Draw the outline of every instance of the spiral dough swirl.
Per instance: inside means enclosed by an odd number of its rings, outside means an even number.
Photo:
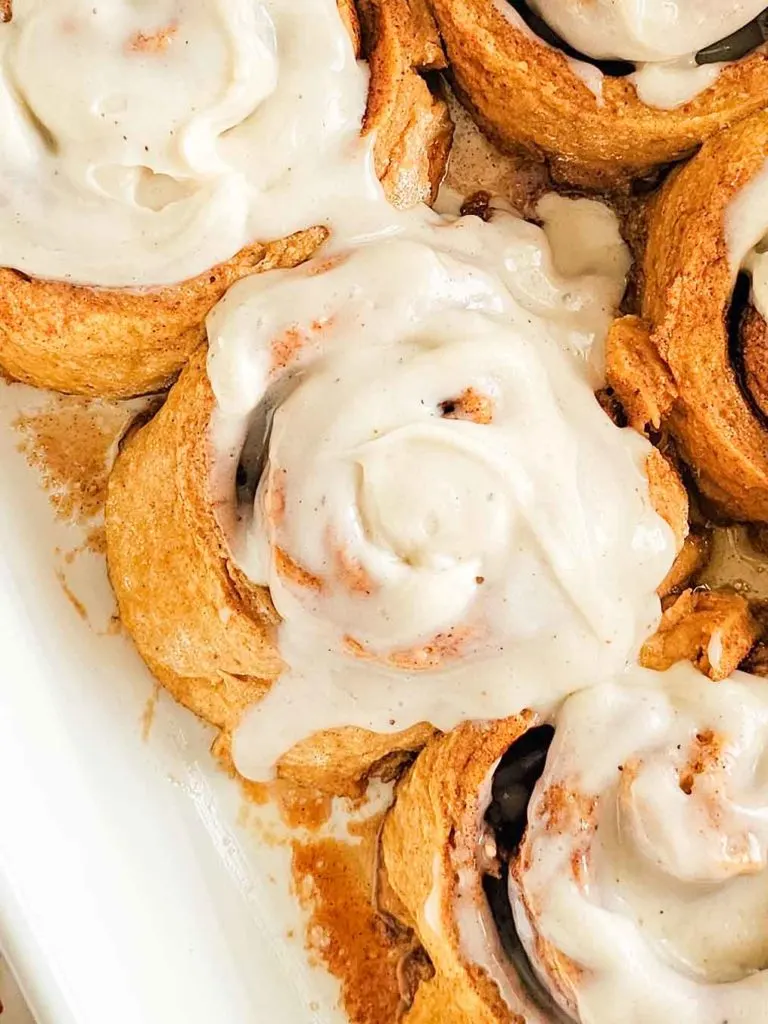
[[[768,904],[768,803],[765,796],[768,690],[764,682],[739,673],[724,683],[712,684],[683,663],[663,675],[640,671],[630,685],[606,685],[573,696],[558,717],[554,743],[529,807],[528,830],[510,874],[510,893],[517,926],[539,975],[573,1019],[585,1022],[613,1020],[618,1005],[627,1024],[668,1020],[688,1024],[763,1020],[768,981],[768,945],[764,926]]]

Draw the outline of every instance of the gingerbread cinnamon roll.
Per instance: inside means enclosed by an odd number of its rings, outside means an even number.
[[[437,1018],[436,992],[449,992],[457,1023],[642,1022],[665,1020],[703,1024],[762,1019],[767,984],[765,927],[768,862],[764,778],[768,717],[766,681],[739,673],[715,685],[684,662],[664,674],[637,670],[628,679],[582,691],[568,699],[549,725],[527,713],[501,724],[469,724],[429,743],[401,783],[382,835],[387,876],[434,964],[435,978],[422,984],[405,1019],[410,1024]]]
[[[599,0],[591,3],[556,0],[429,0],[441,33],[459,94],[484,128],[501,144],[523,146],[546,158],[558,178],[590,186],[611,185],[692,153],[708,136],[768,105],[768,61],[764,45],[768,29],[763,0],[691,0],[670,4],[657,0],[639,5],[633,0]]]
[[[599,342],[621,293],[626,265],[564,277],[555,268],[545,231],[501,212],[488,225],[475,218],[424,223],[418,233],[315,259],[297,270],[250,278],[234,287],[208,319],[209,352],[198,351],[157,417],[126,443],[110,483],[107,517],[109,567],[124,622],[149,666],[179,699],[232,736],[233,763],[246,778],[263,779],[279,772],[338,792],[354,786],[388,753],[418,748],[434,728],[449,729],[461,719],[503,717],[528,702],[543,705],[624,667],[659,621],[659,588],[687,531],[687,499],[675,472],[638,433],[614,426],[594,397],[587,350]],[[541,215],[549,215],[573,202],[549,197]]]
[[[110,0],[93,7],[71,0],[52,4],[39,0],[14,0],[0,26],[0,102],[5,126],[0,144],[0,368],[15,379],[58,390],[119,397],[165,388],[204,337],[204,317],[236,279],[271,268],[292,266],[310,257],[331,230],[342,230],[352,208],[387,210],[384,194],[399,208],[430,200],[442,175],[452,131],[444,102],[433,95],[421,72],[442,66],[442,50],[426,12],[402,0],[308,0],[298,6],[288,0],[163,0],[150,6]]]
[[[693,160],[669,180],[653,204],[642,270],[642,319],[629,318],[616,322],[608,341],[608,376],[630,419],[640,429],[669,430],[694,473],[697,485],[718,513],[734,519],[761,522],[768,520],[768,438],[765,404],[766,305],[762,248],[768,229],[768,114],[760,114],[708,142]]]

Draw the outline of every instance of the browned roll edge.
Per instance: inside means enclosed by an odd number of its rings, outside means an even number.
[[[689,588],[677,596],[666,606],[657,632],[645,642],[640,654],[640,663],[643,667],[663,672],[678,661],[689,660],[700,671],[714,681],[721,681],[731,675],[747,657],[762,633],[762,628],[745,597],[732,591]]]
[[[758,51],[725,68],[711,87],[675,110],[661,110],[641,103],[632,84],[623,78],[605,77],[601,102],[575,72],[564,55],[527,32],[520,31],[491,0],[428,0],[440,30],[459,95],[488,133],[501,144],[523,146],[548,158],[556,177],[588,187],[604,187],[690,154],[706,137],[768,105],[768,55]]]
[[[768,113],[760,113],[706,143],[699,154],[668,181],[651,208],[647,245],[643,264],[642,321],[623,322],[619,333],[613,332],[608,344],[608,378],[638,429],[645,419],[668,430],[676,438],[681,454],[691,467],[702,492],[722,515],[739,520],[768,522],[768,434],[741,386],[730,360],[728,322],[735,277],[726,251],[725,218],[730,202],[764,168],[768,151]]]

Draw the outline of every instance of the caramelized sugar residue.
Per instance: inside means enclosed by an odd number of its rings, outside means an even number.
[[[107,481],[115,446],[134,414],[124,407],[82,398],[60,396],[53,398],[45,407],[19,416],[14,424],[22,436],[19,448],[39,474],[58,518],[86,526],[102,512],[106,496]],[[87,540],[89,550],[103,550],[103,530],[99,527],[92,530]]]
[[[373,880],[382,815],[378,815],[350,828],[360,840],[356,843],[324,838],[307,842],[293,841],[293,873],[295,889],[303,908],[308,912],[307,947],[309,954],[340,980],[343,1006],[352,1024],[389,1024],[399,1019],[402,1007],[402,967],[413,955],[413,941],[410,932],[394,925],[390,919],[374,909]]]
[[[50,500],[56,519],[79,527],[83,530],[81,542],[67,551],[57,547],[54,552],[59,562],[55,569],[56,577],[66,597],[79,617],[89,623],[88,610],[72,586],[68,571],[78,557],[86,552],[100,556],[106,554],[106,535],[103,519],[108,479],[120,439],[136,414],[136,403],[122,404],[69,396],[51,396],[45,405],[18,415],[13,425],[22,437],[18,447],[37,474]],[[113,615],[105,631],[109,636],[120,632],[119,618]]]
[[[327,795],[280,780],[266,784],[250,782],[235,775],[228,736],[221,734],[212,749],[223,769],[237,778],[246,799],[240,821],[241,826],[256,826],[259,841],[291,847],[293,888],[307,917],[305,943],[311,962],[320,964],[337,978],[341,985],[341,1002],[351,1024],[395,1024],[417,985],[423,966],[417,957],[421,951],[409,929],[399,925],[386,910],[379,911],[378,854],[380,833],[385,810],[362,820],[348,822],[348,839],[320,834],[331,820],[332,802]],[[276,831],[251,813],[256,805],[275,804],[288,830]]]
[[[261,805],[271,802],[277,806],[282,820],[291,829],[305,829],[312,832],[318,831],[331,818],[332,802],[329,796],[319,791],[299,788],[281,780],[266,784],[241,779],[241,786],[247,797],[251,802]]]
[[[149,739],[154,721],[161,688],[159,683],[155,683],[152,693],[146,702],[140,718],[142,740],[145,742]]]
[[[67,581],[65,574],[61,569],[56,569],[56,576],[65,595],[79,617],[86,622],[88,621],[88,615],[86,607],[74,592]]]

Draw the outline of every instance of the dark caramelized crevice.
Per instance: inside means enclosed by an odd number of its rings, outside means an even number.
[[[553,1024],[573,1024],[572,1019],[564,1013],[552,997],[537,975],[527,955],[517,932],[509,900],[508,885],[508,866],[503,862],[499,878],[488,875],[484,876],[483,886],[500,939],[504,952],[524,986],[528,997],[538,1009],[542,1011]]]
[[[592,65],[600,70],[604,75],[612,77],[627,77],[637,69],[633,62],[617,59],[598,59],[582,53],[571,46],[556,33],[545,20],[531,10],[526,0],[507,0],[527,25],[542,41],[559,50],[569,57]],[[705,47],[696,53],[695,60],[700,65],[724,61],[737,61],[748,55],[768,40],[768,7],[764,12],[732,34]]]
[[[729,350],[729,357],[739,388],[753,413],[763,426],[768,430],[768,380],[766,380],[762,398],[758,389],[753,390],[751,384],[753,380],[761,384],[760,375],[750,371],[748,351],[751,346],[754,354],[764,345],[768,356],[768,326],[751,302],[751,281],[749,275],[743,272],[738,275],[726,321]]]
[[[554,736],[554,728],[546,725],[528,730],[511,746],[501,760],[495,773],[492,786],[492,801],[486,813],[486,822],[494,831],[500,852],[506,858],[514,856],[522,840],[527,821],[527,810],[532,792],[543,771],[548,751]]]
[[[251,432],[242,451],[236,472],[236,489],[238,506],[252,506],[263,470],[267,445]]]
[[[484,875],[483,886],[503,949],[533,1003],[555,1024],[572,1024],[542,983],[528,957],[517,931],[509,898],[509,861],[516,856],[526,828],[528,806],[534,788],[544,770],[546,759],[554,734],[552,726],[541,726],[527,731],[509,749],[500,762],[493,779],[492,798],[485,820],[494,833],[499,857],[498,873]]]
[[[236,472],[236,500],[239,508],[253,508],[257,489],[265,468],[268,455],[275,408],[278,403],[271,392],[257,407],[252,415],[244,444],[239,456]]]

